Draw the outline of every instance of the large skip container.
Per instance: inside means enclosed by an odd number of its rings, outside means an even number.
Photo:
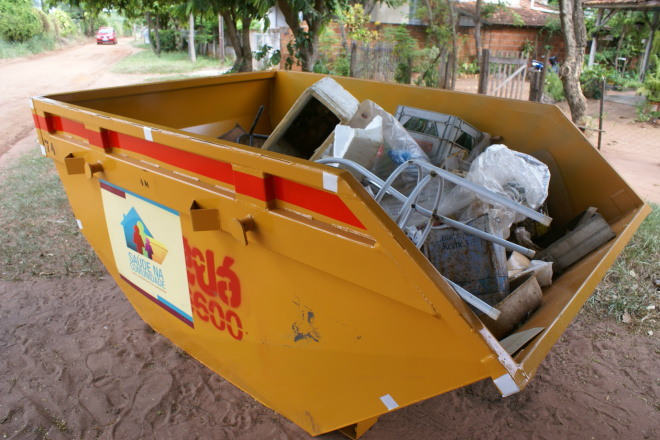
[[[454,115],[483,131],[502,136],[507,147],[533,155],[548,164],[552,174],[548,207],[555,226],[564,224],[589,207],[597,207],[617,236],[569,269],[544,290],[543,303],[521,330],[543,326],[544,330],[512,358],[437,271],[349,172],[288,156],[216,139],[237,125],[250,127],[261,104],[266,107],[254,132],[269,135],[302,93],[322,76],[289,72],[263,72],[59,94],[32,98],[33,116],[44,154],[53,159],[83,233],[142,318],[163,335],[229,381],[314,435],[342,428],[353,437],[360,436],[381,414],[489,377],[504,396],[521,391],[650,210],[556,106],[346,78],[335,79],[359,100],[371,99],[393,115],[398,104]]]

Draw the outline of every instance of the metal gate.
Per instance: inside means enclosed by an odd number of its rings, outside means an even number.
[[[488,49],[483,49],[482,56],[481,70],[479,82],[479,93],[494,96],[516,99],[526,99],[524,92],[526,78],[529,60],[526,53],[522,52],[508,51],[499,51],[494,54]]]

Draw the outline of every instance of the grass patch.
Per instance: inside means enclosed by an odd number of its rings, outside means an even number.
[[[37,147],[0,172],[0,279],[18,280],[36,277],[60,277],[86,274],[101,275],[105,273],[102,264],[78,228],[63,187],[55,169],[53,161],[40,155]]]
[[[609,270],[603,280],[597,287],[587,303],[587,310],[602,316],[610,316],[639,330],[660,328],[660,205],[651,204],[652,211],[642,224],[623,251]]]
[[[187,53],[177,52],[172,52],[162,53],[159,58],[150,50],[144,50],[124,59],[114,65],[110,70],[115,73],[134,74],[181,74],[193,72],[202,69],[217,69],[223,67],[219,60],[208,57],[197,57],[197,62],[192,64]]]
[[[79,38],[75,38],[66,39],[60,38],[50,35],[38,35],[25,42],[20,43],[7,41],[0,38],[0,59],[24,57],[48,51],[54,50],[60,47],[68,46],[76,44],[82,40]]]

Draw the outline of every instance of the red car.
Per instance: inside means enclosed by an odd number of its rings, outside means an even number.
[[[111,27],[101,27],[98,31],[96,36],[97,44],[104,44],[106,43],[117,44],[117,40],[115,30]]]

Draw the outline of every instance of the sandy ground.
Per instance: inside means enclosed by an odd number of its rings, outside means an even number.
[[[113,281],[108,277],[100,280],[85,278],[15,282],[0,281],[0,434],[5,438],[28,439],[136,439],[309,439],[303,430],[254,400],[182,352],[143,323]],[[660,342],[657,336],[632,335],[609,320],[578,315],[541,365],[534,379],[521,393],[502,399],[491,381],[483,381],[382,416],[377,424],[364,435],[363,439],[660,439]],[[118,85],[141,81],[141,77],[108,74],[107,67],[135,50],[125,39],[116,46],[85,45],[25,59],[0,62],[0,98],[4,111],[0,123],[0,166],[37,144],[26,98],[35,94]],[[660,131],[650,124],[633,124],[634,108],[608,103],[606,128],[602,153],[645,198],[658,202]],[[320,438],[339,439],[344,436],[332,432]]]
[[[54,281],[0,282],[0,352],[0,435],[20,439],[50,438],[55,439],[305,439],[310,437],[299,427],[260,404],[179,350],[163,337],[155,333],[140,319],[111,278],[95,282],[85,278]],[[633,336],[614,324],[586,319],[583,315],[572,324],[541,365],[535,377],[521,393],[503,399],[491,381],[480,382],[385,415],[362,437],[366,440],[435,439],[660,439],[660,345],[657,339]],[[339,440],[346,437],[335,432],[320,437]]]

